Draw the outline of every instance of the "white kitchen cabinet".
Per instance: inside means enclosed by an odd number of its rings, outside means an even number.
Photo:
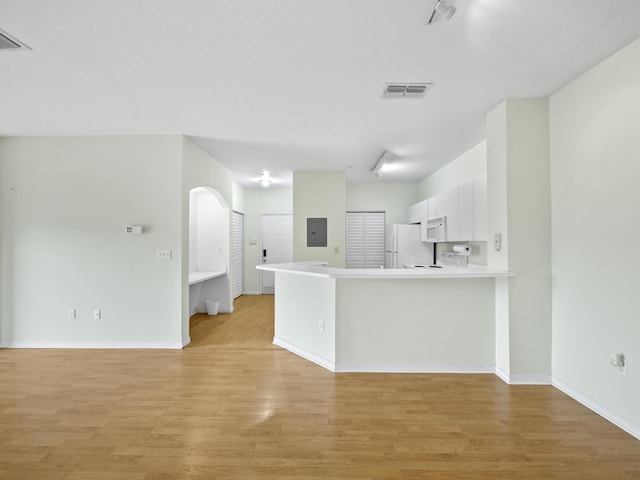
[[[458,187],[455,187],[428,199],[428,215],[429,219],[447,216],[447,241],[454,241],[459,240],[460,231],[459,224],[459,210]]]
[[[406,211],[406,223],[410,224],[414,224],[421,223],[422,219],[422,201],[417,203],[409,206]]]
[[[486,174],[408,207],[407,212],[407,223],[421,223],[425,228],[421,229],[422,241],[426,240],[426,224],[428,220],[446,216],[447,220],[447,242],[466,241],[487,241],[487,178]]]
[[[485,175],[478,177],[473,180],[473,232],[471,239],[475,241],[487,241],[487,175]]]

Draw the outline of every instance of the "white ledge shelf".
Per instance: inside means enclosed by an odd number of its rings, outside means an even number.
[[[189,272],[189,285],[200,283],[210,279],[211,279],[226,275],[226,271],[211,271],[207,272]]]

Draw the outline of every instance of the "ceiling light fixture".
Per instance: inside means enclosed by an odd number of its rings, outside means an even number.
[[[428,25],[432,24],[437,13],[440,16],[445,20],[450,20],[456,12],[456,7],[447,4],[445,0],[438,0],[434,7],[431,15],[428,21]]]
[[[387,170],[390,165],[397,157],[388,151],[386,149],[378,159],[376,163],[369,171],[379,179],[381,175],[381,172]]]
[[[263,171],[259,180],[260,183],[262,187],[268,187],[271,183],[271,179],[269,175],[269,172],[265,170],[266,171]]]

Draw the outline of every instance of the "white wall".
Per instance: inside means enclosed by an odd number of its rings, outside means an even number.
[[[233,180],[232,185],[232,210],[235,210],[237,212],[244,213],[245,209],[245,200],[244,202],[245,189]]]
[[[640,435],[640,309],[638,301],[640,258],[635,251],[635,242],[640,236],[638,208],[640,204],[640,39],[630,45],[550,97],[553,291],[553,375],[574,393],[580,393],[616,417],[619,422],[631,422],[636,435]],[[628,360],[628,374],[621,376],[608,362],[613,352],[623,352]]]
[[[317,260],[327,261],[329,266],[336,267],[345,267],[345,228],[346,190],[345,173],[341,171],[294,171],[293,178],[294,261]],[[327,218],[327,247],[307,247],[307,218]]]
[[[190,229],[189,272],[198,271],[202,272],[209,271],[224,271],[228,269],[229,250],[229,208],[222,206],[213,194],[205,189],[198,188],[191,191],[190,196]]]
[[[244,292],[250,294],[261,294],[260,272],[255,267],[262,263],[261,250],[261,219],[263,214],[293,214],[292,187],[270,187],[268,188],[248,188],[244,190],[245,218],[244,259]],[[253,240],[256,244],[250,244]]]
[[[124,137],[0,138],[1,225],[0,310],[0,343],[11,346],[128,347],[181,347],[179,324],[181,309],[180,282],[180,205],[180,137]],[[139,236],[126,236],[123,229],[128,225],[143,225],[146,233]],[[169,261],[157,261],[157,249],[171,249],[175,257]],[[102,320],[93,320],[93,309],[102,309]],[[70,308],[77,309],[77,319],[69,319],[67,313]]]
[[[406,223],[406,207],[418,201],[417,190],[417,183],[357,183],[357,184],[346,184],[346,211],[385,211],[385,219],[387,225],[398,223]]]

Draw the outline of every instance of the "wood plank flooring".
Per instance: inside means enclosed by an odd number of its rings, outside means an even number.
[[[266,348],[273,349],[277,348],[272,343],[274,335],[274,295],[246,295],[238,298],[234,303],[234,312],[230,314],[220,314],[213,316],[205,314],[197,314],[191,317],[190,328],[191,341],[189,348],[205,347],[230,348]]]
[[[241,297],[233,314],[193,319],[192,345],[183,350],[0,350],[0,479],[52,480],[295,479],[302,480],[353,479],[640,479],[640,442],[553,388],[545,386],[507,386],[494,375],[398,374],[334,374],[269,344],[268,334],[258,325],[264,315],[272,315],[273,297]],[[258,326],[241,341],[250,317]]]

